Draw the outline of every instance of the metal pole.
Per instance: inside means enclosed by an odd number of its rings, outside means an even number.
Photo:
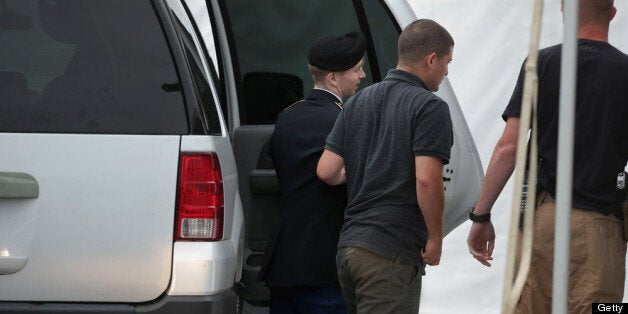
[[[553,278],[552,313],[557,314],[567,313],[568,306],[567,302],[568,298],[570,247],[570,229],[572,197],[574,125],[576,87],[578,38],[578,20],[579,0],[568,0],[564,2],[564,38],[562,48],[560,90],[560,100],[558,143],[558,154],[556,192],[556,211]]]
[[[520,236],[519,223],[525,176],[528,132],[531,128],[531,133],[529,158],[530,182],[536,182],[537,156],[537,144],[536,140],[537,128],[538,72],[537,68],[538,52],[542,23],[544,0],[535,0],[533,18],[531,28],[529,54],[525,64],[525,70],[524,91],[521,103],[520,125],[518,133],[514,192],[511,208],[511,215],[505,276],[502,306],[502,314],[512,314],[521,295],[530,267],[533,232],[534,202],[527,202],[525,208],[524,232]],[[528,195],[535,195],[536,188],[533,183],[527,191]],[[515,256],[520,252],[517,269],[515,267]]]

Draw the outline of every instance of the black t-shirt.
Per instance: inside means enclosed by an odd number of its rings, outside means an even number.
[[[624,170],[628,157],[628,56],[606,42],[580,39],[578,55],[574,153],[573,207],[597,211],[606,215],[610,214],[617,195],[616,180],[618,173]],[[538,92],[538,155],[542,159],[538,175],[538,179],[543,188],[555,196],[557,160],[557,144],[559,105],[559,91],[561,44],[540,50],[538,62],[539,87]],[[523,66],[510,101],[502,116],[505,120],[509,117],[519,117],[523,90],[524,72]]]
[[[410,73],[399,70],[390,70],[384,81],[366,88],[358,93],[347,102],[327,140],[326,148],[338,154],[344,158],[347,181],[348,203],[345,212],[345,222],[341,231],[339,247],[353,246],[369,250],[392,261],[398,254],[407,263],[417,266],[421,265],[420,249],[424,247],[427,236],[425,222],[418,206],[416,194],[415,156],[430,156],[441,159],[444,164],[448,164],[452,142],[452,125],[448,105],[441,99],[428,90],[420,78]]]

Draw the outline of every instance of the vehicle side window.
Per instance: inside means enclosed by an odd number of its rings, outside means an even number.
[[[373,44],[377,57],[377,61],[380,72],[383,79],[388,71],[396,67],[397,57],[397,43],[400,31],[397,25],[392,19],[392,17],[385,6],[378,0],[362,0],[363,5],[371,33]]]
[[[191,18],[190,22],[194,25],[194,29],[198,37],[202,44],[207,59],[212,61],[213,69],[217,69],[220,65],[217,63],[218,57],[218,51],[216,48],[216,44],[213,39],[214,37],[214,27],[210,19],[210,11],[205,1],[186,0],[182,2]],[[220,73],[216,73],[217,77]]]
[[[213,14],[209,7],[207,2],[194,0],[184,0],[182,3],[191,19],[190,20],[197,37],[205,58],[210,61],[208,65],[212,81],[217,85],[216,93],[220,103],[220,108],[224,117],[228,116],[227,102],[224,93],[225,93],[224,78],[222,64],[217,62],[220,60],[220,52],[215,41],[216,35],[215,19],[209,18]]]
[[[178,79],[169,49],[154,9],[149,1],[135,0],[95,0],[35,1],[3,0],[0,24],[0,132],[88,133],[139,134],[188,134],[188,128],[182,93],[167,90],[164,86],[178,83]]]
[[[307,1],[281,0],[269,1],[247,0],[234,0],[225,2],[237,54],[233,58],[236,69],[236,80],[239,80],[240,124],[274,124],[277,115],[286,107],[296,101],[306,97],[313,85],[311,76],[307,67],[307,50],[310,42],[318,36],[330,34],[340,34],[360,29],[352,1],[325,0]],[[368,61],[366,60],[364,69],[367,75],[366,79],[362,80],[362,87],[372,84],[372,77]]]
[[[205,75],[202,69],[202,63],[201,58],[195,45],[195,41],[191,34],[181,22],[178,18],[175,18],[176,25],[182,37],[183,46],[192,76],[193,81],[198,103],[200,103],[202,112],[195,116],[204,120],[205,127],[198,124],[199,120],[194,118],[192,120],[192,134],[204,134],[203,128],[207,129],[208,134],[218,135],[222,134],[220,121],[218,112],[211,88]],[[196,108],[192,108],[188,103],[188,110],[197,110]]]

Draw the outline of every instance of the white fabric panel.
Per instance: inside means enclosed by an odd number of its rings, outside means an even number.
[[[455,91],[474,138],[485,170],[488,165],[492,151],[505,125],[501,118],[501,114],[510,98],[519,70],[528,50],[533,4],[533,0],[408,0],[418,18],[431,18],[449,30],[456,42],[448,77]],[[468,252],[466,240],[470,226],[469,221],[463,224],[446,237],[440,266],[427,268],[427,274],[424,278],[420,313],[500,313],[510,208],[513,194],[511,179],[494,206],[493,217],[496,233],[496,243],[493,266],[488,268],[477,262]],[[543,27],[540,47],[545,47],[561,42],[563,34],[562,15],[560,11],[560,0],[545,0]],[[617,14],[611,25],[610,43],[624,52],[628,52],[628,0],[616,0]]]

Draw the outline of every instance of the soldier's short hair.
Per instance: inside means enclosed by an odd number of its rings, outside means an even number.
[[[428,55],[435,52],[438,57],[443,57],[449,54],[454,44],[454,40],[447,30],[435,21],[428,19],[419,19],[406,27],[402,32],[398,40],[398,52],[399,64],[406,65],[410,65],[415,64]]]

